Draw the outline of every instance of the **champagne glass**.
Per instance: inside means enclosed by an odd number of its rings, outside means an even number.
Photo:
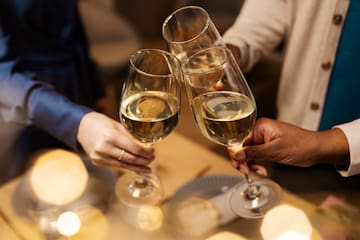
[[[130,59],[130,66],[129,75],[123,86],[120,108],[120,119],[122,123],[129,131],[132,135],[146,145],[151,145],[165,138],[176,126],[178,122],[180,106],[180,83],[182,78],[181,63],[177,58],[168,52],[156,49],[142,49],[133,54]],[[117,184],[117,190],[120,197],[120,201],[128,205],[138,205],[145,204],[156,205],[161,199],[163,194],[161,185],[158,177],[154,174],[145,174],[135,173],[133,174],[126,174],[121,177]]]
[[[203,8],[196,6],[187,6],[177,9],[165,19],[162,28],[162,35],[170,52],[177,56],[181,62],[184,62],[186,58],[198,51],[198,50],[218,45],[225,46],[225,44],[220,34],[208,14]]]
[[[196,53],[187,59],[183,65],[184,78],[185,86],[195,121],[204,136],[215,143],[231,148],[236,149],[241,148],[246,138],[250,135],[256,119],[256,104],[252,93],[242,73],[229,49],[217,46],[201,50]],[[233,188],[230,198],[230,205],[233,211],[240,216],[247,218],[255,218],[262,217],[267,210],[277,204],[281,198],[281,188],[275,183],[266,179],[252,179],[249,175],[245,174],[246,181],[242,181]]]

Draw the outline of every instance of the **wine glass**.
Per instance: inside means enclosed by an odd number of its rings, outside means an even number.
[[[120,108],[120,118],[121,122],[135,138],[139,140],[144,144],[149,146],[165,138],[176,126],[178,122],[180,107],[180,83],[182,78],[181,63],[177,58],[168,52],[157,49],[141,49],[131,56],[129,74],[123,86]],[[154,205],[158,204],[162,197],[163,193],[159,178],[154,173],[148,174],[133,173],[124,175],[117,181],[117,192],[120,197],[120,201],[128,205],[142,205],[140,204]]]
[[[225,44],[220,34],[208,14],[203,8],[196,6],[186,6],[176,10],[165,19],[162,28],[162,35],[170,52],[179,58],[181,62],[184,62],[186,58],[190,56],[198,50],[218,45],[225,46]]]
[[[242,147],[245,140],[251,133],[254,124],[256,119],[256,104],[252,93],[230,50],[224,47],[217,46],[201,50],[196,53],[187,59],[183,65],[184,78],[185,86],[195,121],[204,136],[215,143],[231,148],[235,150]],[[267,210],[277,204],[281,198],[281,188],[275,183],[266,179],[252,179],[249,175],[245,174],[246,181],[242,181],[233,188],[230,197],[230,205],[233,211],[240,216],[247,218],[255,218],[262,217]]]

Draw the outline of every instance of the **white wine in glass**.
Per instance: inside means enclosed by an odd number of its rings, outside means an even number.
[[[250,135],[254,124],[256,120],[256,103],[252,93],[230,50],[224,47],[217,46],[201,50],[196,53],[187,59],[183,65],[184,79],[187,94],[191,106],[195,121],[204,136],[214,142],[229,148],[238,149],[242,147],[244,142]],[[234,212],[243,217],[248,218],[258,218],[263,216],[267,210],[277,204],[281,198],[281,189],[278,184],[266,179],[258,179],[254,180],[247,174],[245,174],[246,180],[241,182],[234,187],[230,199],[230,205]]]
[[[149,146],[159,141],[168,136],[178,123],[180,107],[180,83],[182,80],[181,63],[177,58],[168,52],[156,49],[142,49],[133,54],[130,59],[130,66],[129,75],[123,86],[122,96],[119,113],[121,122],[133,136],[144,144]],[[136,173],[132,174],[124,174],[118,181],[116,190],[121,202],[130,205],[157,205],[161,200],[163,195],[160,181],[155,174],[143,174]]]
[[[176,10],[167,17],[163,23],[162,30],[162,35],[170,52],[177,56],[181,62],[184,62],[187,57],[202,49],[217,45],[224,46],[226,45],[206,10],[198,6],[186,6]]]

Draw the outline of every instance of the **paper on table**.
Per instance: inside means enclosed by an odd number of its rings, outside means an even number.
[[[0,212],[0,235],[2,239],[13,240],[19,240],[21,239],[8,224],[5,219],[2,218],[2,214]]]

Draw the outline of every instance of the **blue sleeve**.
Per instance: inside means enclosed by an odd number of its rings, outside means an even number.
[[[36,81],[32,80],[30,75],[23,73],[17,73],[13,71],[16,63],[16,59],[12,59],[7,56],[7,40],[2,31],[0,25],[0,116],[6,123],[13,124],[18,124],[26,126],[30,125],[34,125],[42,129],[75,149],[77,146],[77,133],[79,124],[83,116],[87,113],[94,110],[89,108],[72,103],[65,97],[57,93],[51,85],[44,82]]]

